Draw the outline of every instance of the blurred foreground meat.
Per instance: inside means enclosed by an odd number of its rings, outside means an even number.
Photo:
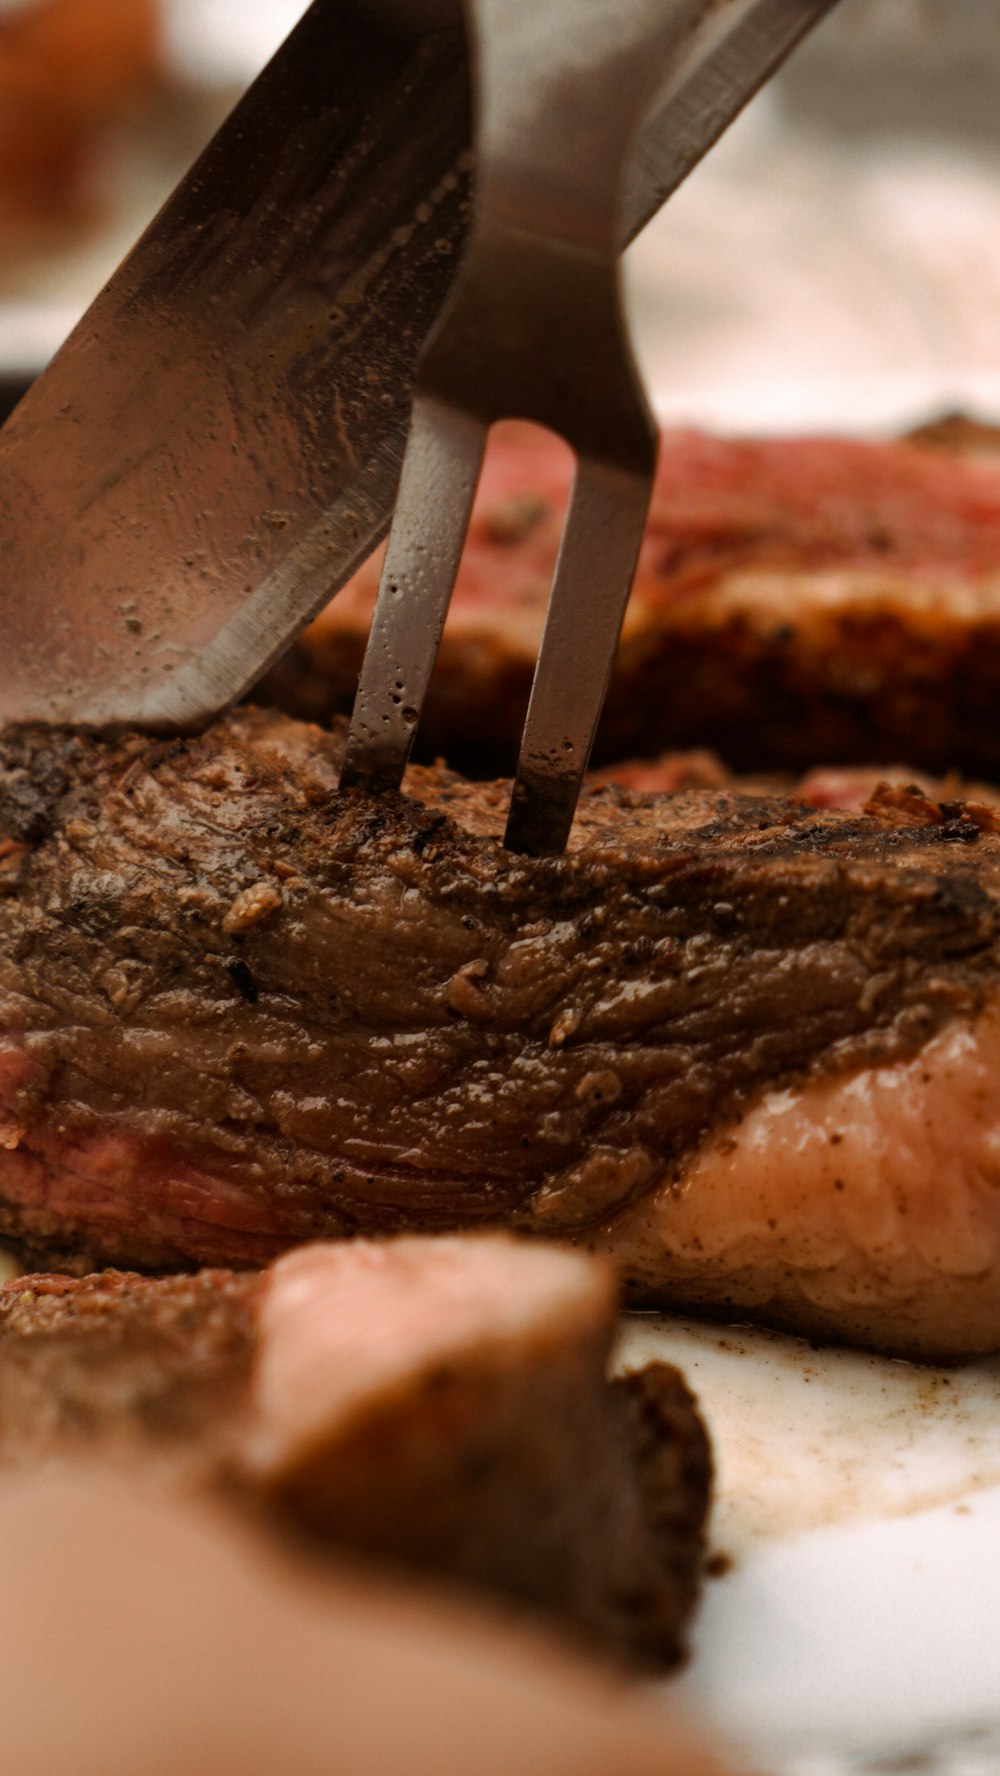
[[[0,1289],[0,1466],[31,1468],[95,1453],[180,1491],[221,1485],[343,1548],[447,1574],[540,1607],[597,1647],[658,1667],[676,1662],[699,1583],[710,1472],[706,1437],[679,1374],[663,1364],[608,1383],[615,1303],[610,1271],[592,1258],[492,1235],[301,1247],[266,1273],[202,1272],[195,1276],[153,1279],[114,1271],[89,1278],[29,1277]]]
[[[723,1776],[724,1766],[665,1700],[643,1705],[624,1687],[530,1635],[412,1592],[365,1581],[353,1571],[310,1573],[264,1549],[224,1513],[137,1498],[133,1490],[97,1473],[8,1482],[0,1491],[0,1553],[10,1602],[0,1618],[0,1701],[5,1769],[28,1776],[177,1776],[182,1770],[208,1776],[376,1776],[611,1776]]]
[[[251,1265],[314,1236],[499,1224],[601,1246],[642,1301],[742,1314],[903,1352],[953,1356],[1000,1348],[1000,840],[996,808],[887,787],[859,813],[726,788],[669,795],[598,784],[585,793],[567,857],[526,861],[499,845],[509,790],[433,770],[412,770],[406,796],[337,795],[338,736],[245,710],[191,742],[88,739],[29,729],[0,737],[0,825],[7,833],[0,901],[0,1228],[39,1258],[166,1268],[196,1262]]]
[[[712,746],[736,769],[803,768],[816,762],[890,762],[1000,776],[1000,471],[995,432],[954,424],[896,444],[831,439],[723,440],[690,431],[665,433],[647,532],[595,755],[602,761],[686,746]],[[513,769],[562,523],[568,476],[566,449],[546,434],[512,425],[501,429],[487,462],[467,550],[420,736],[423,754],[481,774]],[[377,558],[337,597],[266,682],[261,697],[314,720],[351,709],[378,578]]]

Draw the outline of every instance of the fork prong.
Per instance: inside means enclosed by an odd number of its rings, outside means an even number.
[[[477,419],[420,394],[415,399],[396,508],[339,780],[342,788],[398,789],[410,754],[456,578],[485,447],[486,426]]]
[[[568,838],[582,779],[587,768],[637,560],[651,494],[653,470],[626,469],[595,459],[580,459],[557,562],[546,622],[534,677],[504,842],[508,849],[533,856],[561,852]]]

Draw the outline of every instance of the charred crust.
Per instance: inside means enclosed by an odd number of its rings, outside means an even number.
[[[131,1273],[112,1270],[81,1278],[42,1274],[23,1277],[0,1288],[0,1463],[18,1466],[50,1459],[54,1438],[68,1454],[125,1455],[133,1472],[142,1446],[179,1473],[227,1463],[233,1426],[247,1382],[256,1339],[256,1308],[262,1285],[259,1274],[214,1270],[153,1280]]]
[[[632,1615],[635,1646],[656,1664],[676,1664],[686,1651],[677,1625],[686,1622],[697,1600],[704,1568],[705,1538],[714,1473],[711,1446],[694,1399],[679,1372],[669,1364],[653,1363],[610,1384],[623,1418],[626,1438],[631,1452],[641,1512],[650,1542],[645,1584],[620,1600]]]
[[[16,840],[31,843],[42,839],[50,830],[69,786],[81,751],[81,742],[72,734],[29,726],[11,726],[0,731],[0,830]]]
[[[241,997],[250,1005],[255,1005],[259,997],[259,991],[250,968],[244,960],[236,959],[225,963],[226,971]]]

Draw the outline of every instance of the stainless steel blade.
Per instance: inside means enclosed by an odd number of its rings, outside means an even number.
[[[384,535],[396,496],[415,363],[451,285],[468,225],[471,133],[460,0],[316,0],[0,434],[0,623],[6,644],[0,666],[0,718],[175,730],[196,727],[247,690]],[[626,237],[638,230],[831,0],[706,0],[705,27],[648,125],[623,219]]]
[[[459,1],[316,0],[0,433],[0,718],[175,729],[195,726],[242,693],[380,539],[392,510],[407,422],[413,365],[449,287],[467,224],[470,126]]]

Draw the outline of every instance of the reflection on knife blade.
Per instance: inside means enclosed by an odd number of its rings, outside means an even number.
[[[459,29],[409,28],[376,6],[317,0],[113,278],[0,436],[0,545],[8,670],[0,694],[3,717],[183,725],[236,696],[381,533],[394,498],[414,360],[447,290],[466,226],[469,126],[463,39]],[[194,664],[202,681],[195,700],[185,680]]]
[[[163,209],[0,435],[0,611],[7,645],[0,671],[0,718],[176,729],[196,726],[247,689],[384,535],[395,498],[415,362],[450,285],[468,225],[471,177],[468,91],[459,0],[317,0]],[[625,200],[626,232],[632,234],[686,174],[786,52],[834,0],[715,0],[688,64],[649,125],[635,184]]]

